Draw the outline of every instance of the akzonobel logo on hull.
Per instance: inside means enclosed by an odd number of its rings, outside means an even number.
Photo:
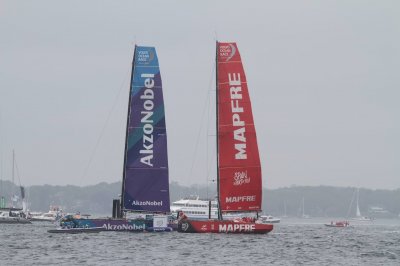
[[[102,227],[107,230],[114,231],[132,231],[143,230],[145,229],[145,225],[138,225],[132,224],[134,225],[128,224],[113,225],[109,223],[106,224],[102,224],[104,225]]]

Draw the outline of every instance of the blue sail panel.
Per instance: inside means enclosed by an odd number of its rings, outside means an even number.
[[[170,212],[169,189],[168,162],[167,153],[167,141],[165,117],[161,77],[156,51],[154,47],[135,46],[135,51],[130,93],[130,101],[128,114],[126,144],[123,186],[123,208],[126,210],[150,212]]]

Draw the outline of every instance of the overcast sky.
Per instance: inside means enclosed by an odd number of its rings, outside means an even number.
[[[217,1],[213,0],[191,1],[50,1],[0,1],[0,172],[3,180],[11,180],[12,149],[15,149],[19,175],[23,185],[56,184],[86,185],[121,180],[130,73],[134,44],[155,46],[158,54],[165,98],[170,180],[185,184],[204,184],[214,176],[213,150],[215,129],[212,124],[213,105],[206,105],[215,92],[214,83],[215,40],[237,42],[247,76],[262,163],[263,185],[268,188],[296,185],[327,185],[393,189],[400,187],[400,1]]]

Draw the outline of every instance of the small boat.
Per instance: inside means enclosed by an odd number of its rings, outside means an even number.
[[[30,224],[31,222],[26,218],[24,212],[23,213],[22,209],[14,208],[3,208],[1,209],[0,210],[0,223],[11,224]]]
[[[337,221],[335,222],[331,221],[331,223],[324,224],[326,225],[324,226],[331,227],[349,227],[350,225],[351,224],[347,221]]]
[[[272,223],[280,223],[280,220],[282,219],[269,215],[261,215],[259,219],[260,222],[263,223],[267,224]]]
[[[209,206],[210,200],[201,199],[197,196],[190,196],[192,197],[183,198],[177,201],[172,202],[170,207],[171,213],[177,217],[178,213],[183,212],[190,219],[207,219],[210,217],[209,210],[210,212]],[[211,202],[211,218],[218,218],[218,212],[217,201],[213,200]]]
[[[61,218],[62,216],[62,211],[59,207],[55,206],[50,206],[50,208],[48,212],[46,213],[41,213],[36,215],[32,215],[32,213],[28,213],[30,214],[30,220],[33,221],[37,221],[54,222]]]
[[[218,208],[216,200],[203,200],[193,196],[174,201],[171,205],[171,213],[177,216],[181,211],[186,215],[188,219],[201,220],[207,219],[210,217],[209,210],[210,210],[209,205],[211,201],[211,218],[214,219],[218,218]],[[274,217],[270,215],[261,215],[255,222],[268,224],[273,223],[279,223],[281,218]],[[241,219],[244,217],[248,217],[250,213],[240,212],[233,213],[226,213],[224,216],[224,220],[228,220]],[[256,213],[250,217],[256,218]]]
[[[102,227],[98,227],[82,228],[61,228],[60,226],[60,228],[48,230],[48,233],[65,233],[69,234],[88,233],[97,233],[103,231],[107,230],[106,229]]]
[[[216,86],[216,121],[217,155],[218,219],[198,220],[188,218],[184,213],[180,213],[180,217],[178,221],[178,232],[189,233],[224,233],[247,234],[265,234],[273,230],[273,224],[256,223],[256,219],[261,211],[262,195],[262,183],[261,166],[256,135],[246,77],[237,45],[236,43],[223,43],[217,42],[216,50],[216,75],[217,79]],[[235,218],[229,221],[223,218],[229,215],[234,216],[238,213],[248,213],[249,217]]]
[[[20,191],[22,202],[22,208],[17,208],[19,198],[14,191],[10,191],[15,195],[12,196],[10,204],[8,208],[4,206],[6,206],[5,198],[2,196],[0,199],[0,223],[15,224],[29,224],[31,223],[28,218],[26,213],[27,208],[25,200],[25,189],[20,183]],[[12,170],[12,183],[14,186],[14,179],[16,164],[15,153],[13,149]]]

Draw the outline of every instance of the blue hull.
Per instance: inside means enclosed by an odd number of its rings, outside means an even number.
[[[147,232],[170,231],[177,230],[177,224],[173,222],[168,224],[168,227],[164,228],[153,228],[153,219],[121,219],[107,218],[85,219],[81,218],[77,219],[76,218],[69,221],[62,221],[60,226],[69,226],[75,228],[83,228],[102,227],[106,231],[119,231],[142,232]]]

